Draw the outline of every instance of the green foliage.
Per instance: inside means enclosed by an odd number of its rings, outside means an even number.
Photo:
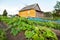
[[[53,15],[55,17],[60,17],[60,2],[58,0],[56,4],[54,7],[55,9]]]
[[[11,25],[11,34],[14,36],[18,35],[18,33],[22,32],[20,31],[25,31],[25,36],[27,39],[28,40],[58,40],[54,32],[53,33],[49,28],[51,27],[52,28],[54,28],[54,26],[52,22],[43,23],[45,22],[41,23],[43,22],[41,22],[29,20],[27,18],[23,18],[19,17],[21,18],[17,17],[9,18],[2,17],[1,20],[9,25],[9,28]],[[46,27],[45,27],[43,26],[48,26]],[[48,27],[49,27],[48,29],[47,27]],[[7,19],[7,20],[6,21],[6,19]]]
[[[3,16],[7,16],[7,11],[5,9],[3,12]]]
[[[17,35],[20,30],[18,30],[14,28],[11,29],[11,34],[15,36]],[[17,30],[17,31],[16,32],[16,30]]]
[[[44,40],[44,37],[40,36],[39,38],[38,34],[36,34],[32,37],[33,39],[34,40]]]
[[[5,32],[1,29],[0,30],[0,40],[7,40]]]
[[[60,2],[58,0],[54,8],[58,10],[60,10]]]
[[[60,24],[53,22],[38,22],[37,21],[38,25],[43,26],[50,28],[56,29],[60,30]]]
[[[26,38],[30,39],[30,37],[31,39],[34,34],[34,32],[32,31],[28,31],[28,29],[25,33]]]

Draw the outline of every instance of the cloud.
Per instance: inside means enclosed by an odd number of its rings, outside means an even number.
[[[0,8],[0,14],[2,15],[5,8],[7,10],[8,14],[9,15],[13,15],[18,13],[20,9],[24,7],[24,5],[20,4],[19,4],[17,5],[13,6],[15,5],[11,6],[10,4],[10,6],[6,5],[1,5]]]
[[[60,1],[60,0],[56,0],[59,1]]]
[[[42,11],[49,11],[53,10],[53,5],[54,7],[55,3],[57,0],[46,0],[48,1],[44,0],[31,0],[33,1],[29,0],[16,0],[18,1],[14,0],[5,0],[7,1],[3,0],[5,1],[0,0],[3,2],[0,2],[0,14],[2,14],[5,8],[7,10],[8,14],[9,15],[18,14],[19,10],[23,8],[24,6],[29,5],[36,3],[38,3],[39,4]],[[59,2],[60,0],[58,0]]]

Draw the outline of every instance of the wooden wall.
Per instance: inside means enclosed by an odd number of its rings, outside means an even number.
[[[30,10],[28,10],[19,12],[19,16],[22,17],[36,17],[36,11],[32,9]]]
[[[36,17],[41,18],[43,18],[44,17],[44,13],[40,12],[37,12],[36,10]]]

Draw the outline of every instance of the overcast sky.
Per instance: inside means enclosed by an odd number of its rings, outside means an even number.
[[[29,5],[36,3],[38,3],[40,7],[41,10],[44,11],[52,11],[54,8],[55,3],[56,5],[56,1],[60,1],[60,0],[0,0],[0,14],[2,14],[4,9],[6,9],[8,13],[8,14],[13,15],[14,14],[18,14],[19,10],[23,8],[24,6]]]

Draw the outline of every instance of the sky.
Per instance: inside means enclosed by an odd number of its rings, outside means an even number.
[[[7,10],[8,14],[9,15],[13,15],[18,14],[21,9],[26,6],[29,5],[33,4],[38,3],[41,10],[42,11],[47,12],[45,11],[50,11],[54,10],[54,7],[56,3],[56,1],[60,1],[60,0],[0,0],[0,14],[2,15],[5,8]]]

